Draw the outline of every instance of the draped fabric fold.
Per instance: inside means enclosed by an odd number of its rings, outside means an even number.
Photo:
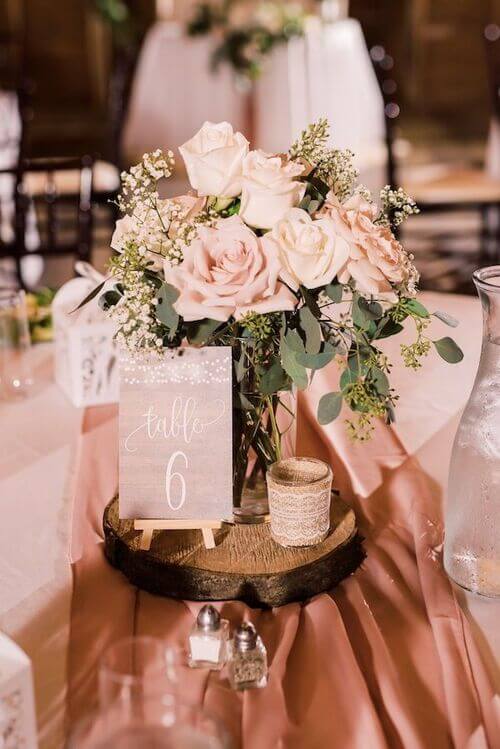
[[[322,749],[339,746],[355,749],[439,749],[452,746],[461,749],[494,749],[500,746],[500,698],[496,692],[492,668],[442,569],[443,516],[442,506],[447,467],[457,418],[473,378],[479,346],[470,330],[479,323],[480,309],[474,300],[428,294],[425,302],[429,308],[441,307],[465,321],[456,331],[467,355],[459,374],[442,381],[439,360],[429,360],[418,389],[409,376],[394,370],[401,396],[400,420],[394,429],[378,423],[371,443],[354,445],[346,435],[342,417],[326,427],[318,427],[315,411],[320,394],[336,389],[334,370],[318,371],[311,388],[299,397],[298,454],[319,457],[332,463],[337,488],[356,511],[368,558],[360,569],[334,590],[305,602],[263,612],[233,601],[217,605],[234,626],[245,617],[255,623],[268,649],[271,675],[266,689],[235,694],[222,674],[193,671],[189,680],[189,697],[222,717],[237,746],[246,749]],[[81,439],[77,472],[72,548],[74,584],[70,634],[68,706],[70,720],[76,719],[91,707],[96,697],[96,664],[104,649],[118,637],[132,633],[158,635],[175,647],[184,647],[200,604],[156,597],[135,589],[105,561],[99,532],[101,515],[117,484],[117,420],[114,408],[88,410]]]

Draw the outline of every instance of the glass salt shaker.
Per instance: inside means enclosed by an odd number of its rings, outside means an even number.
[[[214,670],[220,670],[224,665],[227,659],[227,651],[229,636],[229,622],[221,618],[219,612],[211,605],[204,605],[200,611],[189,637],[189,667],[194,668],[208,668]]]
[[[231,659],[229,665],[229,679],[234,690],[241,690],[266,687],[267,682],[267,655],[265,647],[253,624],[244,621],[236,631],[232,643]]]

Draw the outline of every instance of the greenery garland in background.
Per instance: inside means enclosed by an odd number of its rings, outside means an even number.
[[[195,37],[213,33],[218,40],[211,59],[212,68],[216,70],[223,62],[229,63],[239,76],[254,80],[260,76],[264,60],[276,46],[285,43],[294,37],[303,36],[307,14],[305,6],[302,2],[286,2],[282,0],[260,0],[251,4],[246,0],[225,0],[218,3],[207,1],[198,4],[187,26],[188,35]]]

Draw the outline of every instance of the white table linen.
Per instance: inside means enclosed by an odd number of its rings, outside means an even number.
[[[226,120],[232,123],[235,129],[245,131],[247,119],[247,101],[244,95],[236,89],[232,72],[226,67],[222,67],[215,73],[209,69],[212,40],[208,38],[186,38],[180,25],[173,22],[158,22],[150,30],[145,39],[139,60],[132,92],[128,118],[124,134],[124,149],[129,159],[135,163],[145,152],[161,148],[165,150],[177,148],[193,136],[206,120],[217,121]]]

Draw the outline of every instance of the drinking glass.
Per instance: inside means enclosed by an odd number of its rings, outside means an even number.
[[[107,709],[92,714],[77,725],[69,740],[67,749],[230,749],[231,743],[227,732],[217,719],[201,709],[162,698],[150,698],[141,703],[140,709],[131,710],[127,703],[119,701]]]
[[[99,696],[101,707],[106,708],[118,700],[128,703],[139,702],[150,697],[174,693],[173,667],[169,663],[167,646],[160,638],[143,636],[124,638],[118,641],[107,650],[101,660],[99,671]]]
[[[25,292],[11,289],[0,289],[0,389],[3,396],[7,398],[23,396],[27,395],[33,383],[33,376],[30,357],[31,347]]]

